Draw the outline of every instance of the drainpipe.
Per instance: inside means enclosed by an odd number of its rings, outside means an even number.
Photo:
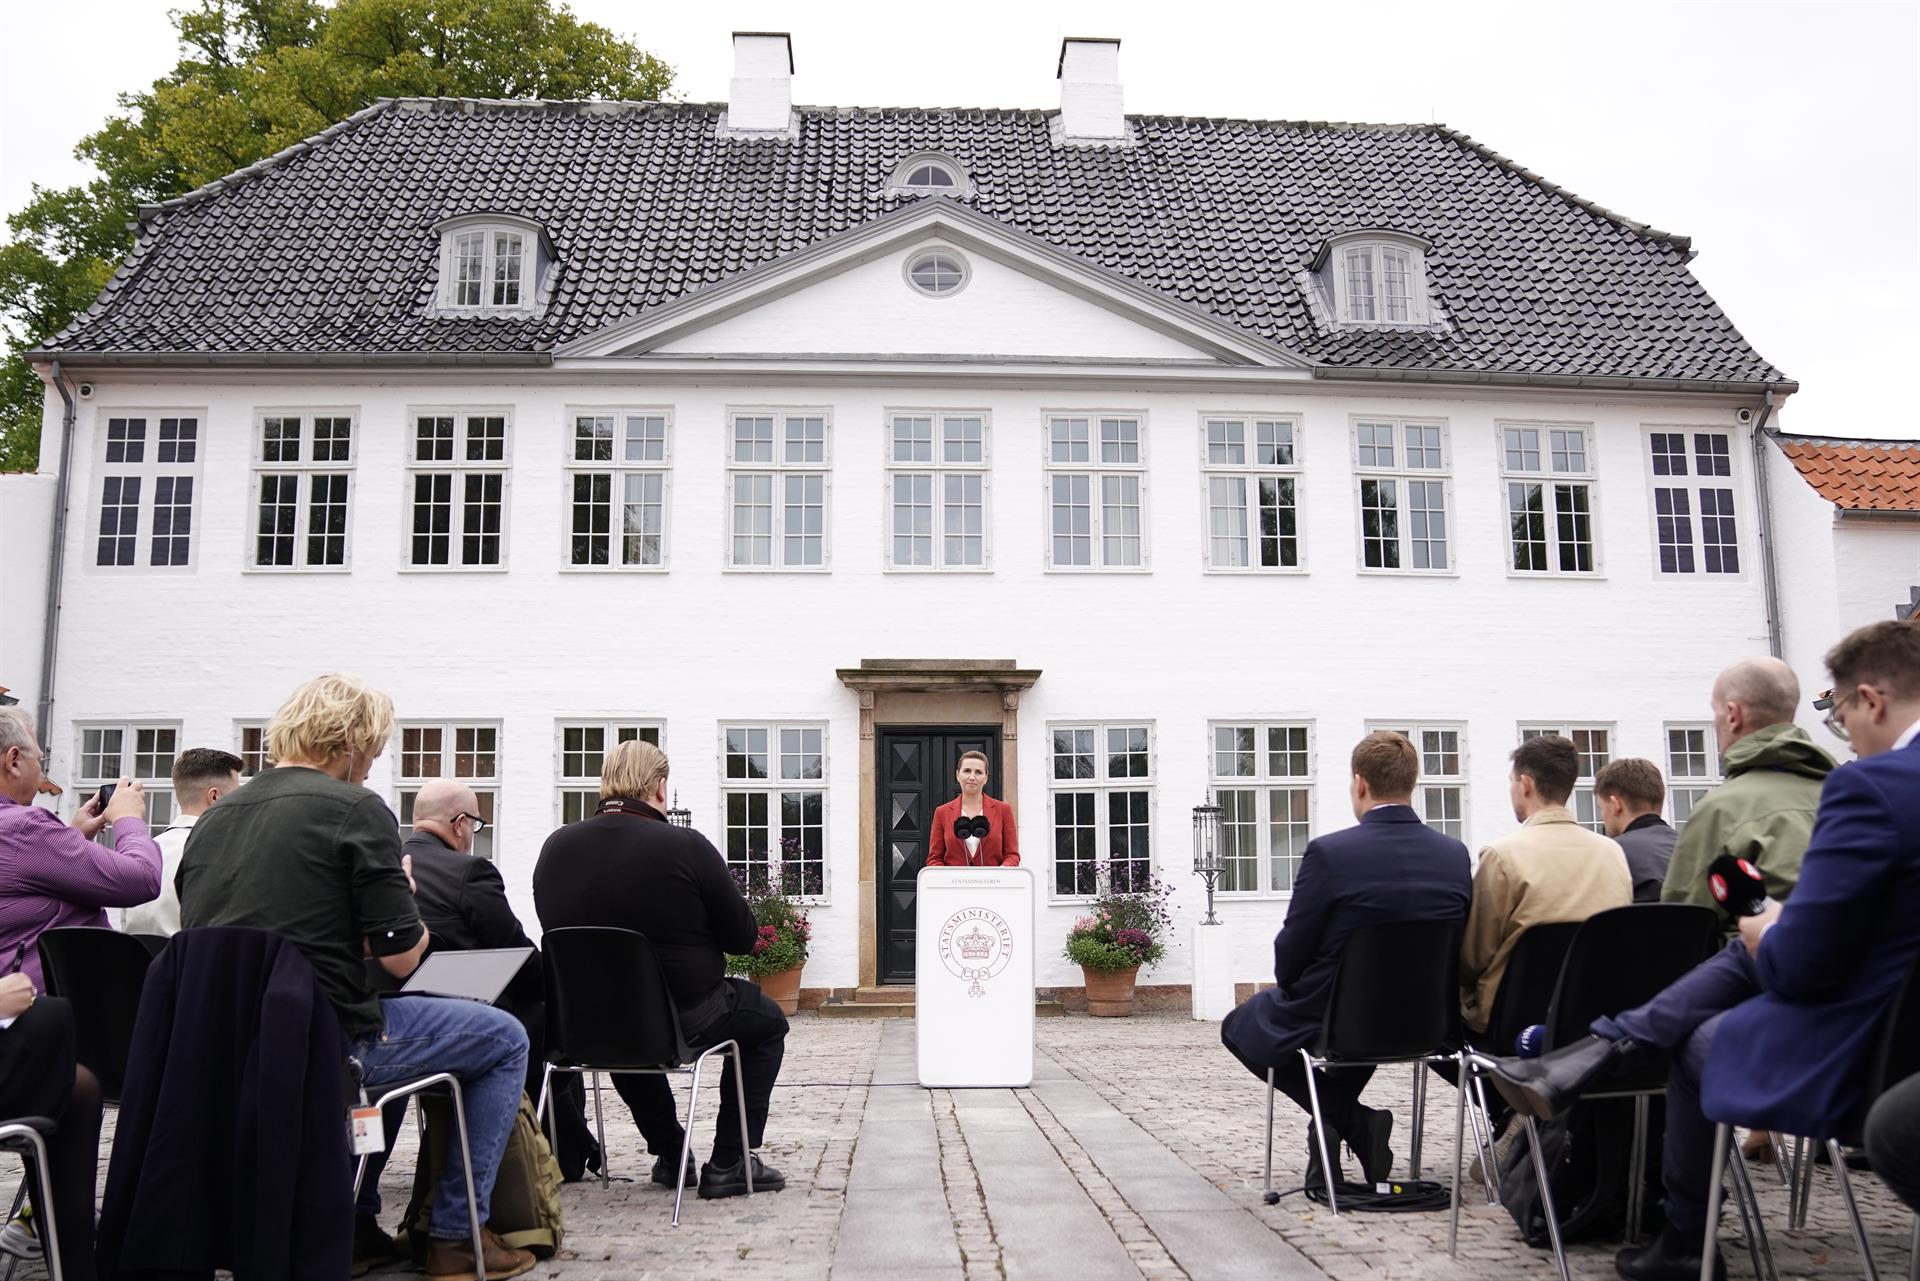
[[[51,367],[52,383],[64,402],[60,459],[48,568],[37,722],[37,730],[42,752],[49,752],[58,638],[58,623],[63,585],[64,553],[71,480],[73,443],[77,411],[72,390],[63,375],[60,361],[54,360]]]
[[[1778,573],[1775,552],[1775,535],[1767,471],[1767,424],[1774,410],[1773,389],[1767,388],[1759,417],[1753,431],[1754,471],[1761,532],[1761,546],[1769,651],[1776,658],[1783,658],[1783,629],[1780,616]]]

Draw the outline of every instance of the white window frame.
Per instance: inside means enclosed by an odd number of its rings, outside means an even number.
[[[730,872],[736,867],[753,867],[752,848],[744,850],[750,856],[742,862],[734,859],[733,825],[729,803],[730,796],[764,797],[769,861],[788,833],[782,800],[783,793],[801,796],[801,830],[805,829],[804,796],[815,793],[819,795],[820,885],[818,892],[797,895],[809,902],[824,905],[831,903],[832,881],[830,788],[832,780],[831,733],[824,720],[757,720],[735,719],[720,722],[717,737],[718,804],[716,826],[721,833],[720,850]],[[730,734],[764,732],[766,747],[766,774],[759,779],[729,776]],[[819,733],[821,769],[818,779],[786,773],[785,757],[785,733]]]
[[[925,244],[914,248],[902,261],[902,277],[910,289],[925,298],[942,301],[953,298],[965,290],[971,281],[972,271],[970,259],[958,249],[945,244]],[[916,277],[917,269],[937,259],[942,261],[935,265],[934,285],[939,283],[943,267],[957,273],[957,281],[944,288],[929,287]]]
[[[501,573],[509,569],[514,445],[517,432],[513,407],[504,405],[418,405],[408,407],[402,446],[405,452],[404,488],[401,497],[400,541],[400,571],[406,573]],[[467,476],[500,476],[499,519],[499,555],[496,562],[465,562],[463,552],[465,516],[468,505],[464,492]],[[416,485],[419,477],[449,475],[448,562],[441,564],[414,561],[414,515],[417,503]],[[454,421],[450,459],[418,459],[419,422],[427,417],[451,417]],[[504,419],[500,459],[471,459],[465,456],[474,420],[496,418]]]
[[[395,725],[393,744],[393,806],[403,840],[412,833],[411,802],[425,782],[440,777],[464,783],[474,790],[487,828],[476,839],[472,853],[500,865],[500,816],[503,791],[501,763],[505,751],[502,721],[477,717],[435,720],[405,720]],[[491,731],[493,772],[487,774],[458,772],[459,734],[463,731]],[[439,767],[431,772],[409,771],[409,757],[417,755],[406,747],[408,731],[439,731]],[[477,742],[471,754],[477,758],[482,755]]]
[[[437,309],[446,314],[458,316],[529,316],[537,311],[542,234],[539,225],[525,220],[492,216],[473,216],[440,223],[441,241]],[[478,302],[464,302],[459,298],[463,238],[477,234],[482,237]],[[498,272],[511,261],[518,271],[518,298],[512,303],[493,302]],[[499,243],[500,236],[519,237],[518,253],[513,259],[502,255]]]
[[[1046,815],[1047,894],[1050,902],[1086,902],[1107,886],[1097,881],[1092,889],[1064,891],[1060,889],[1060,864],[1058,858],[1059,797],[1070,795],[1091,794],[1091,825],[1082,825],[1075,814],[1074,831],[1089,826],[1093,834],[1093,859],[1071,859],[1068,866],[1111,864],[1112,836],[1111,795],[1145,792],[1145,820],[1137,823],[1130,814],[1126,827],[1144,829],[1147,843],[1146,871],[1155,872],[1154,830],[1157,813],[1157,727],[1151,718],[1098,720],[1065,720],[1047,723],[1047,753],[1048,803]],[[1113,733],[1131,734],[1137,730],[1145,733],[1146,774],[1112,775]],[[1059,734],[1090,734],[1091,776],[1059,777],[1061,761]],[[1078,739],[1071,739],[1070,759],[1079,756]],[[1130,736],[1122,755],[1133,757]]]
[[[594,573],[664,573],[669,570],[675,423],[671,406],[626,405],[622,406],[571,406],[566,409],[562,479],[561,566],[563,572]],[[573,555],[576,485],[580,479],[595,476],[609,477],[608,562],[601,564],[576,562]],[[659,477],[660,501],[659,562],[626,562],[625,494],[628,477]],[[581,419],[613,418],[614,422],[609,460],[578,458],[579,430]],[[662,419],[661,454],[660,459],[626,459],[630,420]]]
[[[1340,327],[1401,329],[1425,327],[1432,323],[1425,246],[1412,238],[1375,233],[1336,237],[1328,241],[1322,262],[1334,303],[1336,322]],[[1386,291],[1388,255],[1398,255],[1405,259],[1404,316],[1391,315],[1393,297]],[[1355,292],[1350,274],[1352,263],[1363,258],[1368,265],[1369,290],[1364,299]]]
[[[1595,578],[1604,576],[1600,533],[1601,525],[1595,426],[1589,422],[1532,420],[1495,420],[1495,448],[1500,467],[1500,506],[1503,513],[1506,547],[1505,562],[1510,578],[1570,577]],[[1514,514],[1512,485],[1540,485],[1546,566],[1538,569],[1520,567],[1513,527]],[[1563,561],[1569,544],[1563,542],[1557,490],[1563,486],[1585,490],[1589,567],[1564,568]],[[1508,433],[1535,433],[1537,467],[1527,467],[1524,454],[1517,465],[1509,447]],[[1556,434],[1580,433],[1582,466],[1572,467],[1572,449],[1555,449]],[[1559,463],[1563,454],[1567,456],[1567,467]]]
[[[362,417],[356,406],[289,406],[255,408],[250,446],[252,472],[243,562],[246,571],[271,574],[351,572],[355,528],[354,507]],[[288,564],[263,563],[259,558],[260,520],[264,500],[263,487],[268,477],[292,478],[295,488],[293,532],[292,537],[294,560]],[[316,536],[311,529],[314,484],[322,477],[345,477],[345,526],[341,533],[342,550],[339,564],[312,561],[310,539]],[[346,420],[348,430],[346,459],[313,459],[316,419]],[[298,422],[298,457],[291,461],[266,459],[266,425],[269,420],[290,420]]]
[[[209,443],[208,411],[201,408],[132,408],[102,409],[97,417],[93,455],[94,482],[89,495],[85,565],[88,572],[115,573],[127,572],[188,573],[197,569],[203,508],[202,463]],[[166,564],[152,564],[161,481],[168,481],[175,501],[168,504],[169,513],[178,509],[177,486],[183,480],[189,485],[187,546],[184,559],[175,560],[170,546]],[[118,513],[127,507],[120,486],[130,479],[138,481],[138,495],[132,506],[137,527],[131,536],[118,531]],[[131,562],[121,564],[117,545],[112,563],[100,562],[101,542],[108,539],[131,540]],[[179,459],[178,425],[193,423],[192,457],[183,463]],[[116,482],[116,531],[104,533],[107,487]],[[164,443],[160,436],[168,423],[175,424],[175,440]],[[174,459],[162,461],[162,447],[171,442]],[[128,439],[134,422],[140,423],[140,440]],[[171,532],[171,513],[167,538],[175,541],[181,536]],[[124,424],[115,440],[115,423]],[[119,445],[120,459],[111,457]],[[137,461],[127,457],[137,451]]]
[[[247,779],[272,767],[272,761],[266,745],[266,738],[269,721],[256,719],[234,720],[233,745],[232,752],[242,760],[242,779]]]
[[[599,799],[600,771],[598,767],[576,771],[569,768],[575,763],[586,764],[586,758],[597,756],[604,764],[604,756],[620,742],[643,738],[665,749],[665,721],[659,717],[636,716],[562,717],[556,719],[554,733],[554,776],[556,780],[552,821],[559,826],[592,816]],[[572,817],[567,816],[569,796],[586,798],[579,812]],[[599,732],[601,745],[597,751],[585,744],[584,733]],[[582,747],[570,749],[568,735],[577,731],[583,733]]]
[[[1293,413],[1228,413],[1202,413],[1198,420],[1201,478],[1203,564],[1205,572],[1227,574],[1303,574],[1307,572],[1303,435],[1301,415]],[[1294,564],[1268,565],[1258,563],[1264,535],[1258,531],[1259,512],[1258,487],[1261,480],[1278,480],[1292,486]],[[1214,554],[1216,540],[1222,537],[1215,529],[1214,481],[1240,481],[1244,487],[1241,513],[1245,523],[1246,564],[1221,564]],[[1292,462],[1260,463],[1260,432],[1267,427],[1287,428]],[[1215,425],[1240,427],[1242,462],[1215,461]],[[1223,448],[1232,448],[1231,438],[1221,441]]]
[[[1220,845],[1223,861],[1230,852],[1229,827],[1237,820],[1232,807],[1224,803],[1223,793],[1253,793],[1254,886],[1243,887],[1233,883],[1238,873],[1223,872],[1218,893],[1236,899],[1289,898],[1307,845],[1317,834],[1317,744],[1313,719],[1263,720],[1248,718],[1209,721],[1207,745],[1210,800],[1222,807]],[[1305,832],[1294,851],[1276,854],[1274,837],[1278,819],[1274,811],[1275,801],[1284,794],[1304,806],[1304,821],[1289,814],[1289,823],[1304,822]],[[1301,734],[1304,739],[1304,774],[1273,772],[1275,754],[1293,756],[1291,742],[1276,747],[1273,734]],[[1221,734],[1252,731],[1252,749],[1244,751],[1235,744],[1223,749]],[[1223,757],[1251,755],[1252,774],[1237,773],[1237,759],[1232,769],[1222,768]],[[1275,885],[1275,859],[1289,863],[1285,886]]]
[[[1413,807],[1424,822],[1438,831],[1455,837],[1471,848],[1471,770],[1467,722],[1460,720],[1430,719],[1382,720],[1366,721],[1366,731],[1386,730],[1402,734],[1412,742],[1420,756],[1420,774],[1414,790]],[[1451,774],[1429,768],[1436,755],[1444,755],[1444,741],[1436,751],[1427,735],[1456,733],[1458,772]],[[1432,796],[1429,789],[1457,793],[1457,820],[1445,816],[1445,796]],[[1448,831],[1449,822],[1457,823],[1457,831]],[[1435,815],[1435,800],[1439,802],[1440,814]]]
[[[1568,801],[1568,807],[1582,826],[1602,835],[1606,834],[1594,790],[1595,781],[1600,770],[1617,757],[1618,736],[1616,724],[1608,722],[1546,721],[1530,721],[1519,723],[1517,744],[1523,744],[1532,738],[1547,735],[1558,735],[1573,743],[1579,756],[1581,771]],[[1602,736],[1598,751],[1595,750],[1595,735]]]
[[[834,424],[832,408],[819,406],[736,406],[726,409],[726,450],[725,489],[721,509],[724,567],[728,572],[821,574],[832,571],[833,448]],[[821,483],[821,558],[819,564],[786,563],[787,478],[818,476]],[[767,477],[770,497],[769,563],[739,562],[735,555],[737,483],[747,477]],[[820,419],[822,426],[822,457],[818,460],[786,461],[789,420]],[[737,426],[741,419],[772,418],[771,461],[739,460]],[[798,537],[809,537],[803,529]]]
[[[1449,419],[1356,414],[1349,417],[1349,447],[1354,473],[1353,501],[1357,570],[1364,575],[1458,576],[1459,568],[1459,540],[1452,480],[1452,456]],[[1413,534],[1408,487],[1410,483],[1440,484],[1442,494],[1446,566],[1413,566],[1415,541]],[[1368,482],[1386,482],[1394,485],[1399,566],[1368,566],[1364,493]],[[1407,466],[1407,428],[1438,429],[1441,466],[1437,468]],[[1362,461],[1362,429],[1391,427],[1392,466]]]
[[[895,168],[883,195],[923,197],[929,195],[942,195],[963,198],[974,195],[974,186],[965,168],[949,156],[938,152],[920,152],[906,158]],[[949,185],[916,185],[909,182],[910,178],[923,167],[929,164],[944,171],[951,180]]]
[[[883,558],[887,571],[910,574],[942,573],[992,574],[992,419],[986,409],[948,409],[896,407],[884,410],[882,441],[885,491],[883,495]],[[931,522],[931,562],[927,564],[901,563],[896,556],[896,485],[901,477],[929,477]],[[947,478],[976,476],[980,486],[981,563],[947,563]],[[905,419],[930,419],[929,460],[897,457],[896,432],[898,422]],[[980,423],[979,459],[948,458],[947,424],[974,420]]]
[[[1646,477],[1654,580],[1686,583],[1745,580],[1751,560],[1748,529],[1752,514],[1743,496],[1746,491],[1743,436],[1737,429],[1717,424],[1647,424],[1641,433],[1642,457]],[[1732,546],[1737,568],[1710,570],[1703,493],[1709,490],[1725,494],[1732,507],[1735,536]],[[1682,563],[1682,549],[1691,569],[1663,569],[1660,501],[1662,490],[1680,490],[1686,494],[1686,545],[1676,549],[1675,564]],[[1655,473],[1655,436],[1682,436],[1685,473],[1661,475]],[[1725,438],[1727,473],[1702,476],[1698,469],[1700,436]],[[1723,551],[1725,544],[1713,544],[1714,551]],[[1715,513],[1712,519],[1724,519],[1723,514]]]
[[[145,797],[144,817],[151,832],[157,833],[169,826],[177,815],[171,775],[173,763],[182,750],[181,721],[161,719],[89,720],[76,722],[73,727],[75,752],[69,796],[69,818],[90,802],[101,787],[125,777],[141,783]],[[102,751],[88,751],[88,734],[119,734],[113,765],[107,766]],[[171,734],[172,749],[163,751],[157,736],[152,751],[141,751],[140,734]],[[111,825],[102,829],[95,839],[102,844],[111,844]],[[143,757],[151,761],[149,768],[141,768]]]
[[[1152,572],[1150,479],[1149,475],[1150,423],[1146,411],[1106,409],[1052,409],[1041,412],[1041,429],[1043,546],[1046,572],[1071,574]],[[1088,481],[1088,518],[1089,560],[1087,564],[1060,563],[1055,557],[1054,486],[1057,478],[1085,476]],[[1137,482],[1139,563],[1106,563],[1105,481],[1129,477]],[[1087,423],[1088,457],[1084,460],[1054,460],[1054,429],[1056,422],[1085,419]],[[1104,460],[1104,425],[1108,422],[1133,422],[1136,429],[1137,458],[1131,462]]]
[[[1724,772],[1719,752],[1715,727],[1711,722],[1689,721],[1671,721],[1662,726],[1662,764],[1666,779],[1666,812],[1673,827],[1681,829],[1701,799],[1724,781]],[[1700,755],[1704,763],[1704,772],[1681,774],[1677,771],[1673,737],[1680,733],[1699,734],[1701,743]],[[1681,801],[1684,792],[1686,796],[1684,808]]]

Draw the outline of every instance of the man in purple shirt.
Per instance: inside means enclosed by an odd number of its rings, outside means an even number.
[[[43,759],[32,722],[18,708],[0,708],[0,972],[17,966],[39,991],[43,983],[36,941],[44,930],[70,926],[109,927],[104,908],[140,905],[158,897],[162,857],[144,822],[144,796],[141,784],[123,778],[102,813],[96,797],[82,806],[69,826],[33,803],[42,777]],[[96,843],[93,838],[109,823],[113,826],[114,849]]]

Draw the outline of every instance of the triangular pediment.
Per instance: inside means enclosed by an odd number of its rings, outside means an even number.
[[[1036,360],[1126,364],[1167,363],[1307,368],[1310,362],[1193,307],[998,222],[960,203],[936,196],[570,342],[555,353],[560,358],[735,357],[836,360],[922,358],[1018,363]],[[911,286],[906,267],[923,251],[936,244],[956,251],[966,268],[965,285],[944,297],[930,297]]]

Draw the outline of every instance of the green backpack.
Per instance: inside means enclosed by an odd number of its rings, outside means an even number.
[[[508,1247],[528,1250],[539,1260],[551,1259],[561,1246],[564,1234],[560,1193],[563,1176],[534,1117],[532,1102],[523,1094],[494,1187],[488,1224]],[[424,1264],[430,1237],[429,1228],[431,1202],[444,1170],[445,1145],[438,1140],[451,1124],[451,1100],[445,1093],[429,1092],[415,1097],[426,1126],[410,1201],[399,1232],[418,1264]]]

